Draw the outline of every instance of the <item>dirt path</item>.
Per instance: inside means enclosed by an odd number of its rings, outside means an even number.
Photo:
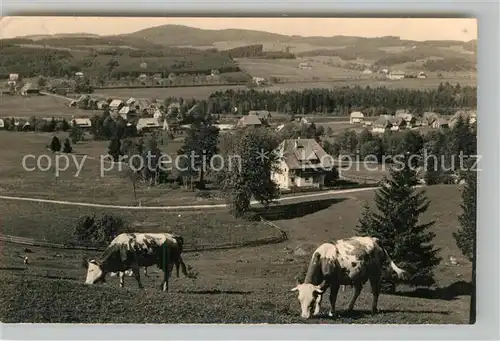
[[[126,206],[116,205],[100,204],[80,202],[65,201],[35,198],[11,196],[0,196],[0,199],[7,200],[28,201],[32,202],[49,203],[55,204],[88,207],[123,209],[144,210],[166,210],[199,209],[206,209],[223,208],[227,207],[227,204],[217,204],[195,205],[164,206]],[[370,187],[366,188],[361,188],[342,190],[333,190],[322,192],[298,195],[284,197],[278,200],[279,203],[286,201],[293,200],[320,197],[358,192],[370,191],[378,188],[376,187]],[[250,203],[254,205],[259,203],[255,200]]]

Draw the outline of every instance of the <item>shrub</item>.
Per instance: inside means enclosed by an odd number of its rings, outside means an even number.
[[[113,216],[114,215],[105,214],[99,217],[86,215],[79,218],[74,229],[74,235],[77,242],[81,244],[100,245],[107,244],[118,234],[129,231],[121,217]]]

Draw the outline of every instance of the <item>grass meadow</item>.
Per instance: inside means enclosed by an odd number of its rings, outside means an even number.
[[[132,278],[127,278],[125,289],[120,289],[116,278],[108,280],[105,284],[89,287],[83,284],[85,271],[81,266],[81,257],[94,255],[88,252],[29,247],[30,265],[25,267],[22,262],[26,246],[5,243],[1,251],[0,282],[1,294],[0,320],[7,323],[31,322],[60,323],[299,323],[422,324],[462,324],[468,322],[469,294],[467,284],[470,278],[470,265],[460,254],[451,235],[458,224],[460,188],[454,185],[440,185],[426,188],[427,194],[431,201],[430,209],[422,218],[422,222],[434,220],[435,243],[443,260],[436,270],[437,287],[417,290],[400,285],[396,295],[381,295],[379,302],[380,314],[369,314],[371,299],[369,285],[365,286],[352,315],[344,312],[351,295],[351,289],[339,293],[337,306],[340,316],[334,319],[323,317],[304,321],[299,318],[299,308],[296,296],[289,291],[294,285],[296,276],[304,269],[314,248],[323,241],[347,237],[353,235],[363,202],[372,202],[373,191],[359,192],[273,207],[269,212],[259,212],[287,233],[288,240],[280,244],[216,251],[192,252],[185,254],[184,260],[197,274],[196,278],[173,278],[168,293],[159,292],[160,276],[156,269],[151,269],[149,278],[143,279],[146,290],[140,291]],[[223,217],[225,213],[198,214],[178,216],[146,212],[120,212],[127,220],[145,223],[161,220],[174,231],[182,233],[188,243],[219,243],[229,239],[244,240],[273,232],[256,223],[248,225]],[[83,210],[53,205],[53,209],[1,202],[6,228],[14,233],[34,236],[64,234],[71,229],[69,218]],[[451,265],[448,261],[450,254],[457,258],[459,265]],[[329,299],[324,299],[322,311],[327,312]],[[299,248],[306,253],[298,253]]]

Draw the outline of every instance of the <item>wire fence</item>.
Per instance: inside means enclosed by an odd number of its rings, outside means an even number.
[[[275,224],[261,217],[261,222],[278,232],[278,236],[274,236],[253,240],[234,243],[228,243],[217,245],[200,245],[190,248],[185,248],[182,252],[199,252],[217,250],[235,249],[247,247],[252,247],[273,244],[278,244],[288,240],[287,233]],[[94,251],[101,252],[105,250],[105,247],[88,246],[78,245],[70,245],[37,240],[30,238],[8,235],[0,234],[0,241],[14,244],[31,246],[47,248],[69,250]]]

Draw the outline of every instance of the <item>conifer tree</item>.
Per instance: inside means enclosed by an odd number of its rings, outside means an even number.
[[[61,145],[60,141],[57,136],[53,136],[52,140],[51,141],[50,148],[52,152],[57,152],[61,150]]]
[[[470,323],[475,323],[476,315],[476,260],[476,220],[477,216],[476,212],[477,200],[477,172],[469,167],[466,173],[465,178],[466,183],[462,195],[462,213],[458,218],[460,226],[458,231],[453,233],[457,246],[468,260],[472,262],[472,282],[473,290],[471,294]]]
[[[399,266],[408,271],[411,277],[407,284],[414,286],[430,286],[435,283],[433,269],[441,260],[438,255],[439,249],[434,248],[432,242],[435,236],[430,230],[435,222],[419,223],[419,218],[428,208],[430,203],[426,197],[425,192],[414,188],[417,182],[415,167],[410,167],[410,160],[409,155],[405,154],[390,171],[390,179],[384,179],[381,184],[381,188],[375,192],[376,210],[372,210],[366,205],[357,227],[358,234],[379,238],[395,263]],[[384,291],[394,292],[396,284],[394,274],[388,269],[383,273],[382,286]]]
[[[71,144],[68,138],[66,138],[64,143],[63,150],[64,153],[72,153],[73,150],[72,149]]]

